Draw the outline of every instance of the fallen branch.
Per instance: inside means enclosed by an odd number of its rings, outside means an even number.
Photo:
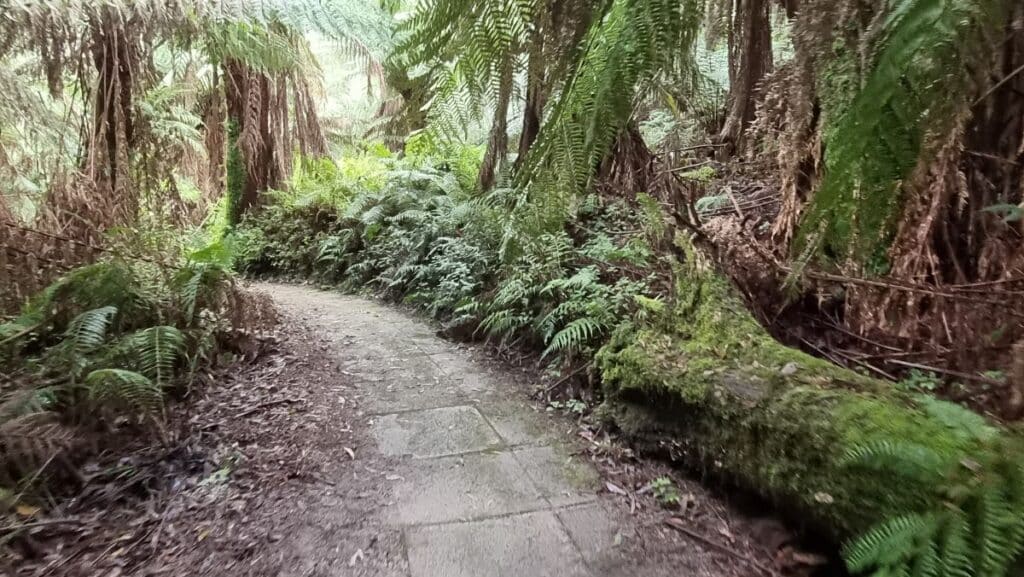
[[[891,359],[885,359],[886,363],[895,365],[938,373],[1001,387],[1005,387],[1006,383],[992,378],[936,367],[923,364]]]
[[[665,524],[679,532],[709,547],[743,562],[771,576],[778,576],[778,573],[773,570],[769,567],[757,561],[707,537],[687,527],[683,524],[682,520],[676,517],[669,517],[664,520]]]
[[[586,364],[582,365],[543,390],[535,394],[534,397],[536,398],[549,393],[560,386],[586,369],[593,365],[587,362]]]
[[[285,404],[290,404],[304,402],[304,399],[299,399],[285,398],[261,403],[253,407],[235,415],[231,418],[238,419],[243,418],[270,407]]]
[[[14,524],[3,527],[0,527],[0,533],[4,534],[29,529],[47,526],[68,525],[80,525],[84,523],[81,520],[72,518],[64,519],[48,519],[18,524]]]

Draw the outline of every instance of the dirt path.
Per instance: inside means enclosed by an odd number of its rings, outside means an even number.
[[[358,512],[360,519],[346,519],[362,536],[365,546],[344,538],[341,547],[312,565],[293,574],[319,574],[318,569],[334,565],[337,574],[407,575],[411,577],[486,577],[712,575],[733,573],[706,551],[685,541],[666,551],[663,531],[639,528],[621,504],[598,492],[606,486],[567,436],[566,420],[552,417],[527,402],[521,376],[492,369],[484,357],[438,338],[428,325],[397,310],[366,300],[294,286],[263,285],[290,319],[301,322],[330,342],[326,355],[337,360],[341,377],[350,383],[362,420],[351,427],[365,427],[371,442],[354,458],[349,478],[369,479],[379,493],[375,507]],[[312,551],[333,545],[320,541],[324,535],[292,536],[287,544]]]

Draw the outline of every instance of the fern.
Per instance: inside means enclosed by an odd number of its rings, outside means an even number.
[[[957,116],[956,112],[970,103],[972,97],[970,69],[987,58],[987,52],[994,49],[987,34],[1004,23],[1011,0],[895,0],[889,9],[875,47],[878,57],[853,102],[844,111],[829,110],[830,124],[826,128],[826,175],[801,223],[801,249],[813,245],[818,234],[822,235],[820,248],[837,258],[851,254],[865,257],[876,256],[890,238],[905,182],[923,154],[928,154],[928,134],[942,135]],[[962,75],[949,71],[965,71]]]
[[[968,456],[940,453],[909,444],[887,443],[854,449],[848,457],[848,466],[861,466],[924,480],[936,488],[932,509],[903,514],[882,522],[844,547],[843,555],[852,574],[911,575],[925,577],[1005,576],[1024,551],[1024,464],[1016,447],[1008,446],[1006,441],[991,440],[978,454]]]
[[[99,369],[89,373],[83,381],[90,400],[103,406],[111,406],[120,407],[146,414],[161,409],[163,402],[163,393],[160,387],[147,377],[134,371],[119,369]]]
[[[184,352],[184,336],[178,328],[171,326],[154,326],[134,333],[124,338],[124,349],[130,356],[139,373],[147,377],[158,387],[163,387],[167,385],[175,374],[175,364]]]
[[[104,341],[109,327],[118,312],[117,307],[107,306],[97,309],[89,310],[78,315],[70,322],[65,333],[65,343],[75,355],[84,355],[97,349]]]
[[[559,352],[569,350],[578,350],[585,344],[605,332],[608,327],[593,318],[583,317],[570,322],[552,338],[542,355],[543,358],[554,352]]]

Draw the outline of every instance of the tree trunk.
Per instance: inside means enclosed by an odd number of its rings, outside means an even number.
[[[759,83],[772,68],[773,62],[770,23],[770,11],[771,3],[767,0],[735,0],[733,19],[729,34],[729,72],[730,88],[727,102],[728,112],[719,136],[720,141],[731,145],[732,151],[741,151],[744,145],[744,132],[755,117],[756,105],[755,91]]]
[[[229,221],[233,226],[247,213],[259,204],[261,192],[279,186],[284,177],[279,161],[275,156],[276,140],[279,135],[272,125],[271,105],[275,103],[272,83],[266,75],[256,71],[237,61],[229,61],[225,66],[225,85],[229,121],[238,133],[233,139],[229,133],[229,151],[239,155],[244,165],[244,171],[228,171],[228,191],[238,195],[230,200],[233,210],[229,211]],[[232,186],[231,178],[243,178],[242,186]]]
[[[500,72],[499,87],[494,118],[488,141],[487,149],[480,170],[478,180],[478,190],[483,191],[490,190],[494,184],[496,176],[506,157],[508,141],[507,126],[507,115],[511,97],[513,78],[512,62],[505,62]]]
[[[519,168],[525,160],[540,130],[544,107],[547,99],[546,80],[545,35],[548,31],[544,25],[544,15],[547,10],[541,9],[535,18],[535,29],[533,30],[529,49],[527,69],[527,86],[526,99],[523,115],[522,129],[519,142],[515,168]]]
[[[935,487],[918,485],[895,473],[847,466],[843,463],[850,449],[895,441],[933,448],[947,454],[968,456],[981,447],[976,436],[965,429],[976,416],[961,407],[896,391],[891,384],[875,380],[786,347],[771,338],[751,316],[730,283],[715,271],[691,262],[677,268],[676,297],[641,326],[617,334],[596,356],[605,389],[605,413],[642,448],[668,452],[715,477],[767,498],[801,524],[839,541],[850,537],[889,517],[935,506]],[[694,262],[696,249],[683,250]]]

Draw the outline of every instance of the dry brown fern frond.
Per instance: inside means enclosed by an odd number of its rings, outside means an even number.
[[[82,438],[75,429],[63,424],[56,413],[45,411],[19,416],[0,424],[0,474],[12,480],[31,476],[54,460],[66,455],[82,444]]]

